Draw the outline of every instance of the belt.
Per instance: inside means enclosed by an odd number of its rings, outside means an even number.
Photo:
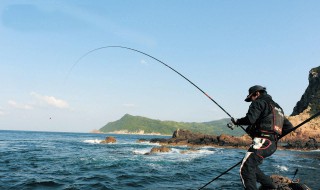
[[[260,135],[261,138],[266,138],[270,140],[275,141],[277,140],[277,138],[276,134],[272,134],[262,133]]]

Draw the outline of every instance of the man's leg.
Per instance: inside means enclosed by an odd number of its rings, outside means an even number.
[[[259,156],[252,152],[247,152],[242,162],[240,169],[240,175],[243,185],[246,190],[257,190],[256,181],[257,181],[256,174],[256,170],[258,165],[261,164],[262,160]]]
[[[258,182],[264,187],[270,189],[275,189],[277,188],[273,183],[271,178],[263,173],[258,166],[256,169],[256,176],[257,182]]]

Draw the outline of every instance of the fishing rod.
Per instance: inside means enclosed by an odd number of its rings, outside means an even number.
[[[224,175],[237,166],[242,162],[242,160],[233,166],[229,168],[229,169],[222,173],[218,176],[213,179],[206,184],[200,188],[198,189],[200,190],[204,188],[211,183],[217,179]]]
[[[292,179],[290,180],[293,181],[298,172],[298,167],[295,171],[295,172]]]
[[[120,48],[130,50],[147,56],[159,62],[173,71],[179,75],[186,80],[195,87],[201,92],[214,103],[224,112],[231,118],[233,117],[221,106],[212,98],[205,92],[199,87],[186,77],[176,70],[162,61],[146,53],[139,50],[123,46],[104,46],[92,50],[88,52],[83,55],[74,63],[69,71],[68,76],[76,65],[85,57],[90,54],[94,52],[102,49],[113,48]],[[241,125],[240,127],[246,132],[244,128]]]
[[[320,110],[319,112],[313,115],[309,118],[299,124],[295,127],[291,129],[290,130],[290,131],[280,136],[278,140],[279,140],[288,134],[294,131],[303,125],[307,123],[313,119],[319,116],[320,114]],[[198,189],[200,190],[207,186],[211,183],[227,173],[228,172],[240,164],[241,164],[242,160],[241,161],[237,163],[233,166],[229,168],[229,169],[222,173],[218,176],[214,178],[206,184],[200,188]],[[297,170],[296,171],[297,173]]]
[[[306,123],[319,116],[320,114],[320,110],[319,112],[315,114],[309,118],[302,122],[300,124],[293,128],[285,134],[282,134],[279,138],[279,140],[288,134],[294,131]]]

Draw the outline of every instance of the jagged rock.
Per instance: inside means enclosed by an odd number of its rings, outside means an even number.
[[[297,140],[292,142],[288,142],[284,147],[288,149],[298,149],[302,150],[300,149],[307,150],[316,150],[320,148],[320,142],[318,142],[316,138],[312,138],[310,136],[308,141]]]
[[[153,147],[150,152],[145,154],[146,155],[157,153],[159,153],[170,152],[171,150],[171,148],[164,146],[160,146],[162,147]]]
[[[251,138],[247,135],[245,135],[241,137],[237,137],[226,135],[214,136],[216,135],[207,135],[196,133],[192,133],[192,132],[188,130],[178,129],[173,133],[172,138],[167,139],[159,138],[155,138],[150,140],[150,142],[154,143],[158,143],[168,145],[178,145],[199,146],[222,146],[243,147],[247,147],[251,142]]]
[[[298,115],[308,108],[309,105],[311,108],[311,113],[315,113],[319,111],[320,109],[320,66],[310,70],[308,80],[309,80],[309,84],[307,88],[302,96],[300,102],[299,100],[293,110],[293,113],[290,115],[293,116]]]
[[[292,190],[289,186],[290,182],[291,184],[292,182],[289,178],[278,175],[273,175],[271,176],[270,176],[273,182],[277,187],[277,189],[275,190]],[[274,190],[272,189],[266,188],[262,186],[258,189],[261,190]]]
[[[284,145],[285,148],[290,149],[303,149],[304,146],[302,142],[298,140],[293,142],[288,142],[287,145]]]
[[[150,140],[150,143],[161,143],[159,144],[163,143],[167,143],[167,139],[161,138],[154,138]]]
[[[116,139],[113,137],[106,137],[107,138],[99,143],[103,144],[114,143],[116,142]]]
[[[162,138],[155,138],[148,141],[154,143],[158,143],[162,145],[176,145],[199,146],[219,146],[226,147],[243,148],[247,149],[252,142],[252,138],[247,135],[244,135],[240,137],[236,137],[228,135],[223,134],[219,136],[211,135],[207,135],[196,133],[192,133],[191,131],[187,130],[178,129],[178,130],[174,132],[173,137],[168,139]],[[281,148],[289,149],[310,150],[315,150],[320,148],[320,134],[316,138],[304,136],[298,133],[293,139],[281,143],[283,144],[277,145]],[[145,142],[145,139],[141,139],[137,142]]]
[[[286,177],[278,175],[271,175],[270,177],[275,185],[276,185],[277,189],[274,189],[266,188],[262,186],[259,187],[259,190],[312,190],[309,188],[305,185],[301,183],[298,182],[300,181],[293,181],[290,179]],[[305,188],[302,188],[303,187]]]
[[[318,142],[317,141],[315,138],[309,138],[309,142],[308,140],[306,144],[305,145],[306,150],[307,149],[311,149],[314,150],[320,148],[320,143]]]
[[[309,84],[301,98],[297,103],[293,110],[292,114],[288,118],[291,123],[296,126],[310,117],[314,114],[320,112],[320,66],[310,70],[309,75]],[[292,145],[297,143],[294,141],[299,140],[304,146],[310,138],[314,138],[318,142],[320,142],[320,116],[312,120],[288,135],[281,140],[281,142],[288,142]],[[306,146],[312,149],[314,149],[310,147],[316,147],[314,146],[309,147],[310,143]]]
[[[139,139],[135,142],[140,143],[145,142],[149,142],[149,140],[145,139]]]
[[[228,146],[239,147],[248,146],[252,141],[252,140],[248,135],[244,135],[240,137],[236,137],[222,134],[223,135],[218,136],[218,141],[220,146]]]
[[[199,150],[193,147],[192,147],[190,148],[189,149],[180,151],[181,154],[185,154],[197,152]]]
[[[172,136],[172,138],[183,139],[187,139],[200,138],[204,136],[203,134],[194,133],[188,130],[181,129],[177,129],[176,132],[175,130]]]

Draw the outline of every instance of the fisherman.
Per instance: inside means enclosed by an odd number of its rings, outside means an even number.
[[[276,189],[277,187],[273,183],[270,177],[265,175],[258,166],[262,163],[264,158],[271,156],[276,150],[278,137],[282,134],[288,133],[293,126],[284,116],[284,113],[282,109],[277,103],[273,101],[271,96],[267,93],[266,88],[259,85],[256,85],[249,88],[249,94],[244,101],[248,102],[252,102],[245,117],[239,119],[231,118],[231,122],[227,125],[247,125],[246,131],[254,141],[248,150],[242,161],[240,169],[240,176],[245,190],[257,190],[256,182],[259,182],[264,188],[271,189]]]

